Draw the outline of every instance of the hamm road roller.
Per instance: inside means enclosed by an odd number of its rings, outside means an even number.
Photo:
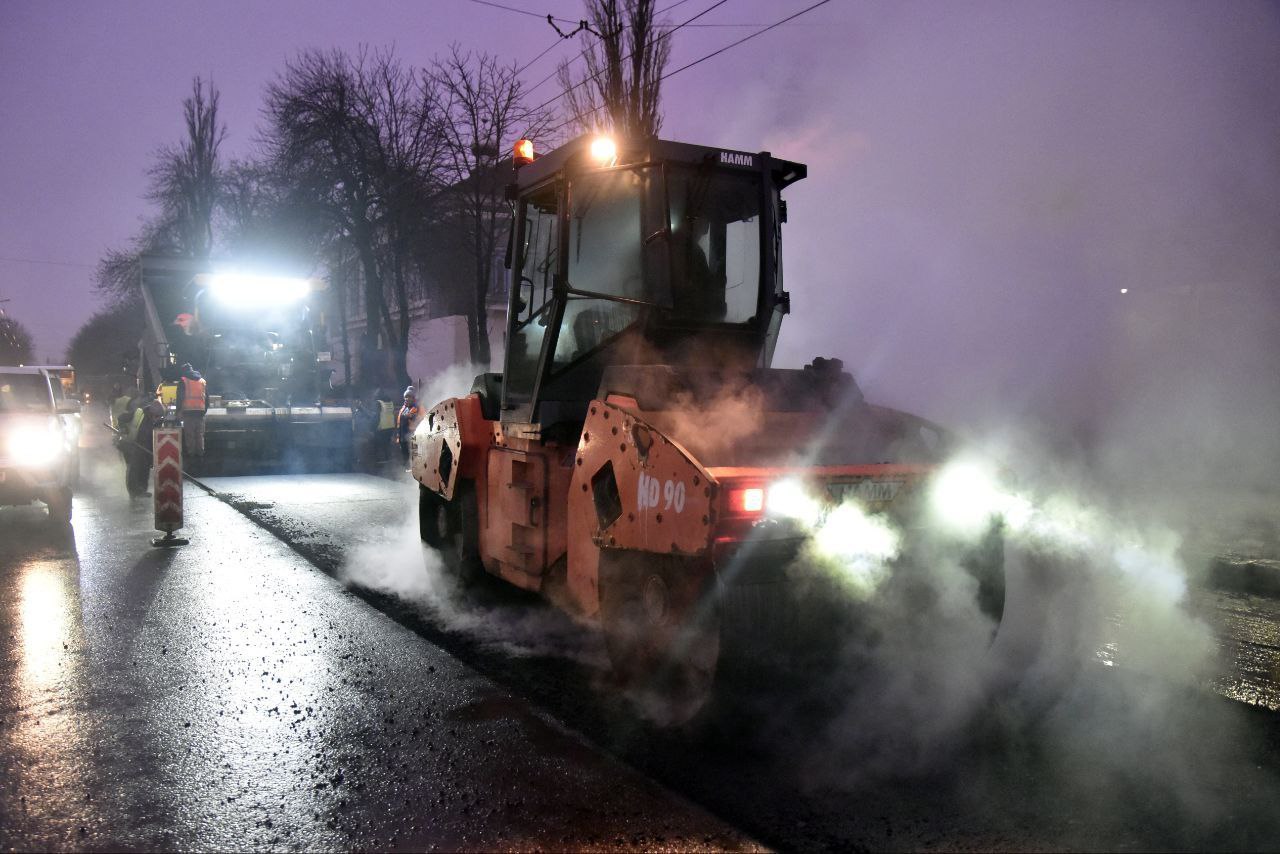
[[[527,140],[516,145],[516,181],[508,190],[514,216],[507,260],[510,285],[504,372],[480,374],[468,395],[434,404],[411,439],[411,471],[420,486],[420,534],[463,578],[485,572],[545,597],[574,614],[600,624],[615,673],[621,683],[704,697],[720,665],[796,619],[783,604],[809,532],[773,510],[797,503],[819,515],[836,507],[857,509],[857,518],[827,529],[854,541],[845,550],[890,559],[875,519],[896,515],[910,529],[926,482],[946,457],[949,438],[924,419],[869,404],[838,360],[819,359],[800,370],[770,368],[781,321],[790,308],[781,266],[781,233],[788,214],[782,191],[807,175],[805,165],[755,153],[652,139],[627,143],[586,136],[535,159]],[[999,617],[1003,592],[997,575],[980,580],[982,597]]]

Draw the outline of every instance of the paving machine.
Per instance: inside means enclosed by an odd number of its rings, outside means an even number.
[[[141,258],[140,273],[146,323],[140,348],[139,377],[145,389],[176,381],[181,365],[189,362],[207,381],[208,409],[205,419],[205,456],[198,460],[187,457],[184,463],[189,470],[207,473],[261,473],[323,468],[349,470],[355,457],[352,407],[325,403],[331,372],[325,354],[317,350],[313,308],[317,284],[310,280],[219,272],[208,262],[148,255]]]
[[[785,620],[780,604],[809,533],[769,510],[789,497],[816,507],[852,506],[874,515],[916,516],[926,481],[948,453],[948,435],[924,419],[868,403],[839,361],[820,359],[800,370],[770,368],[781,321],[790,308],[781,267],[781,232],[788,213],[781,191],[806,176],[806,166],[771,156],[653,139],[626,144],[584,137],[534,160],[524,142],[516,146],[517,180],[509,190],[515,222],[507,260],[511,281],[505,371],[478,376],[469,395],[437,403],[411,437],[412,474],[420,483],[420,534],[464,576],[483,571],[544,595],[573,613],[600,623],[615,673],[627,684],[657,684],[698,697],[730,654],[759,644],[767,625]],[[983,571],[981,596],[997,618],[1003,602],[999,571]]]

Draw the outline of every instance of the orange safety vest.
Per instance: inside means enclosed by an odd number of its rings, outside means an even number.
[[[180,380],[182,391],[179,410],[184,411],[204,411],[207,407],[206,381],[202,379],[193,379],[183,376]]]
[[[421,408],[417,404],[412,405],[406,404],[403,405],[399,414],[399,428],[400,432],[405,433],[412,432],[416,426],[422,412]]]

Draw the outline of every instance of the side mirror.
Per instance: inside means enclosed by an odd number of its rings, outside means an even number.
[[[56,408],[57,414],[80,414],[82,409],[80,402],[69,399],[65,399],[57,402]]]

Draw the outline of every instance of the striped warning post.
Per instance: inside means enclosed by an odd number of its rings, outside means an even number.
[[[153,438],[154,458],[154,482],[153,486],[155,529],[169,534],[183,527],[183,498],[181,432],[179,427],[162,426],[155,429]]]

